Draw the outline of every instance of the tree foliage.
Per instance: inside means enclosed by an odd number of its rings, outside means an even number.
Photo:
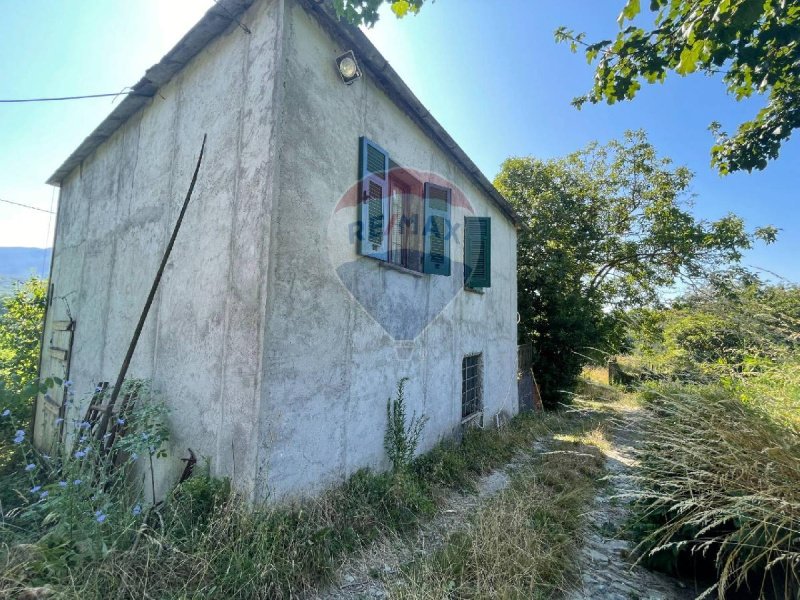
[[[45,280],[34,277],[23,283],[17,285],[11,294],[1,300],[0,317],[0,411],[8,409],[18,415],[29,413],[32,386],[37,380],[39,350],[41,331],[46,305],[47,285]]]
[[[378,21],[379,17],[378,11],[384,3],[390,5],[392,11],[399,19],[409,14],[417,14],[426,0],[333,0],[333,5],[339,17],[347,20],[353,24],[371,27]]]
[[[37,373],[41,330],[46,304],[47,286],[45,280],[34,277],[16,286],[12,294],[2,299],[2,311],[0,311],[0,380],[7,389],[18,391],[32,379],[36,379]]]
[[[568,42],[574,52],[582,44],[588,62],[596,64],[594,85],[588,93],[573,102],[579,107],[586,102],[596,103],[604,100],[609,103],[633,99],[643,83],[663,82],[670,71],[683,75],[699,72],[722,75],[727,91],[738,100],[757,94],[767,95],[766,104],[754,119],[742,123],[734,135],[727,135],[716,122],[711,125],[718,138],[712,149],[712,162],[721,173],[765,168],[769,160],[777,157],[782,144],[800,124],[800,3],[795,0],[651,0],[649,7],[654,16],[653,26],[649,29],[630,24],[641,12],[640,0],[627,0],[618,21],[621,29],[613,40],[585,43],[585,33],[576,33],[563,27],[556,31],[556,40]]]
[[[734,370],[760,369],[764,364],[777,364],[795,359],[800,345],[800,287],[789,285],[766,284],[750,273],[717,273],[706,284],[674,300],[666,307],[636,311],[630,315],[631,333],[635,341],[635,354],[649,363],[655,370],[685,377],[697,378],[705,373],[714,375]]]
[[[682,277],[696,278],[739,261],[743,251],[750,248],[758,238],[771,243],[778,232],[772,227],[764,227],[748,233],[741,218],[731,214],[711,222],[692,216],[689,188],[693,174],[684,167],[675,167],[668,158],[660,157],[643,132],[626,132],[624,139],[602,146],[596,143],[563,158],[545,161],[532,158],[511,158],[505,161],[494,185],[510,200],[525,224],[518,236],[518,299],[521,339],[533,342],[536,349],[535,367],[547,402],[559,399],[559,391],[568,388],[591,353],[613,349],[623,341],[623,328],[619,319],[622,310],[654,302],[660,290]]]

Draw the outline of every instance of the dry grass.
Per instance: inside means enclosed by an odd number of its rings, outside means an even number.
[[[594,428],[584,432],[569,434],[559,434],[553,437],[558,441],[575,443],[596,448],[606,455],[610,453],[613,446],[612,442],[609,438],[606,424],[603,423]]]
[[[551,448],[512,474],[511,485],[481,508],[464,531],[452,535],[443,549],[423,561],[408,566],[403,572],[402,580],[392,589],[392,597],[414,599],[469,598],[555,598],[575,583],[584,513],[603,474],[604,455],[594,444],[606,442],[597,422],[574,415],[561,415],[560,435],[564,441],[555,441]]]
[[[23,540],[13,521],[0,522],[0,598],[16,598],[42,585],[58,598],[102,599],[107,598],[254,598],[275,599],[296,597],[330,579],[344,556],[361,549],[380,536],[407,533],[435,511],[437,501],[448,491],[472,488],[477,477],[509,461],[566,419],[560,414],[530,414],[518,416],[502,430],[471,430],[461,443],[447,442],[415,461],[409,470],[393,474],[360,472],[322,497],[293,506],[251,507],[229,492],[222,481],[198,476],[181,485],[171,499],[138,535],[133,531],[116,531],[110,518],[102,532],[106,539],[100,552],[89,554],[66,538],[54,545],[46,530],[26,532]]]
[[[586,381],[601,385],[608,385],[608,368],[596,365],[587,365],[582,372],[582,378]]]
[[[786,599],[800,594],[800,431],[790,423],[776,421],[770,408],[752,401],[745,403],[724,388],[683,385],[659,388],[646,394],[647,407],[642,422],[646,442],[639,454],[642,470],[633,478],[642,491],[633,495],[643,508],[642,520],[655,525],[639,548],[647,556],[656,556],[660,553],[686,552],[701,553],[714,558],[720,580],[707,594],[716,591],[720,599],[732,589],[745,585],[763,589],[773,585]]]

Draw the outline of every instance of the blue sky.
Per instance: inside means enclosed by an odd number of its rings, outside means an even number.
[[[694,170],[695,213],[710,220],[732,211],[744,217],[750,226],[774,224],[782,229],[778,243],[750,251],[743,262],[800,282],[800,214],[790,193],[800,161],[800,142],[791,140],[765,172],[720,177],[708,164],[713,139],[706,127],[715,119],[730,130],[759,110],[760,98],[741,103],[726,95],[721,80],[700,76],[668,78],[666,84],[644,87],[634,102],[574,109],[569,101],[589,88],[593,72],[582,56],[553,41],[553,32],[560,24],[589,33],[589,39],[603,39],[616,33],[616,19],[624,0],[537,2],[526,0],[437,0],[416,16],[398,20],[386,12],[369,36],[425,105],[491,179],[507,156],[557,157],[583,147],[592,140],[607,141],[629,129],[644,128],[661,153]],[[6,4],[0,31],[0,98],[115,92],[138,81],[146,68],[157,61],[211,4],[209,0],[31,0]],[[49,208],[53,191],[42,183],[113,107],[108,99],[45,104],[0,105],[0,197]],[[47,214],[0,204],[0,245],[44,246],[53,227]]]

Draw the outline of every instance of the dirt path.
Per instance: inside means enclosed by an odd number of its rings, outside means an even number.
[[[620,411],[618,418],[614,419],[610,436],[610,446],[606,451],[606,469],[610,477],[609,485],[602,488],[596,497],[587,520],[587,529],[581,560],[581,588],[567,595],[568,600],[594,600],[600,598],[610,600],[688,600],[696,597],[702,590],[696,591],[685,583],[663,574],[652,572],[640,566],[632,565],[628,558],[633,545],[621,535],[629,515],[629,506],[615,496],[625,491],[625,483],[614,477],[628,472],[636,466],[633,453],[637,429],[637,415],[640,409],[630,408]]]
[[[636,409],[613,406],[617,418],[609,418],[617,425],[612,426],[605,452],[607,472],[612,476],[610,484],[600,489],[589,511],[580,564],[580,588],[566,593],[567,600],[690,600],[698,594],[682,582],[631,564],[627,557],[632,545],[620,535],[629,514],[629,508],[614,496],[624,491],[621,482],[612,477],[626,472],[634,467],[633,449],[636,427]],[[443,546],[449,535],[467,528],[470,515],[508,486],[512,471],[551,447],[554,440],[546,439],[535,443],[528,454],[518,456],[517,461],[478,479],[476,494],[449,493],[433,518],[408,537],[388,536],[376,541],[359,554],[347,558],[338,571],[335,581],[327,587],[307,597],[328,600],[388,598],[390,586],[398,581],[401,566],[430,555]],[[597,416],[597,412],[589,408],[587,415]]]
[[[326,600],[360,599],[369,598],[385,598],[389,596],[388,587],[398,573],[402,565],[432,553],[442,547],[449,535],[466,527],[469,516],[482,504],[506,487],[510,480],[508,473],[515,465],[511,464],[481,477],[476,484],[477,491],[474,495],[454,492],[447,497],[433,518],[420,526],[417,532],[408,538],[397,536],[386,537],[372,544],[362,554],[348,559],[341,567],[336,581],[330,586],[311,597]]]

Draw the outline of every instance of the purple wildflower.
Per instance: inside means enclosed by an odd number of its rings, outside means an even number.
[[[30,493],[34,494],[38,493],[41,489],[41,486],[39,485],[35,485],[30,489]]]
[[[45,490],[40,493],[40,499],[45,499],[49,496],[49,492]]]
[[[116,422],[117,422],[118,425],[124,425],[125,423],[125,419],[123,418],[117,418]]]
[[[142,511],[142,509],[141,505],[138,504],[133,507],[132,512],[133,515],[136,516],[140,515]]]
[[[95,512],[96,521],[99,523],[103,523],[106,519],[107,515],[100,510],[99,510]]]
[[[17,445],[23,442],[25,437],[25,433],[24,430],[17,430],[14,437],[13,442],[16,446]]]
[[[62,480],[58,482],[59,487],[64,488],[66,488],[68,484],[67,483],[67,482]]]
[[[82,480],[80,479],[76,479],[73,481],[73,485],[80,485],[82,482]]]
[[[36,467],[36,465],[32,463],[31,463],[27,465],[26,466],[24,470],[27,472],[29,472],[35,469]]]
[[[75,458],[79,458],[78,459],[82,458],[86,456],[86,451],[82,450],[79,450],[74,453]]]
[[[5,417],[10,416],[11,412],[10,409],[5,409],[1,414],[0,412],[0,416]]]

